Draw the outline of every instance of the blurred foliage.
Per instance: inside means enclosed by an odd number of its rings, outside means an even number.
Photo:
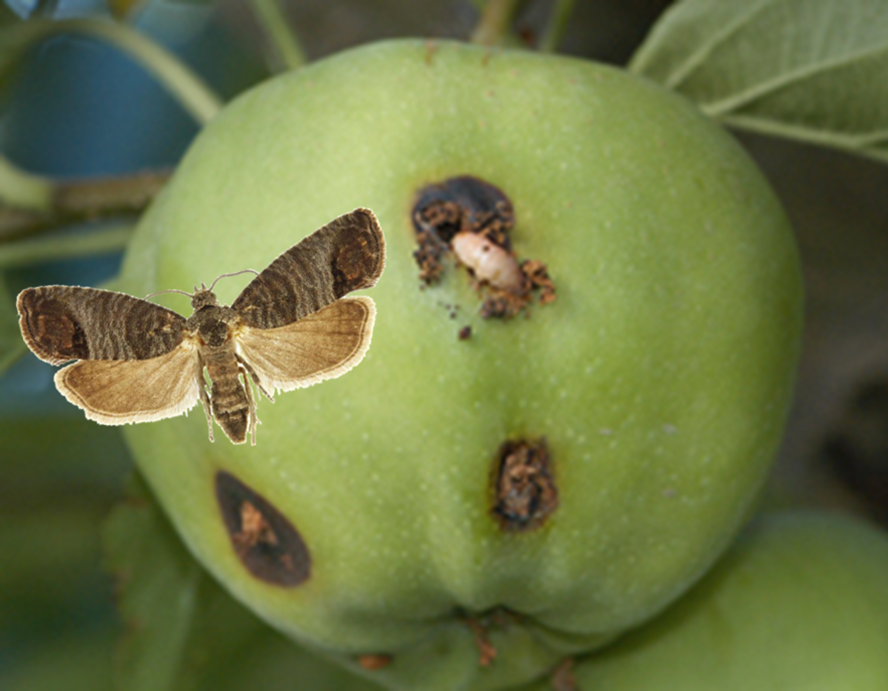
[[[78,416],[45,416],[38,418],[0,418],[0,551],[3,555],[3,566],[0,570],[0,689],[94,691],[110,687],[110,657],[117,626],[109,579],[100,572],[100,525],[119,493],[119,485],[130,461],[119,431],[95,426]]]
[[[6,287],[4,275],[0,274],[0,376],[20,356],[25,352],[25,347],[18,331],[18,316],[15,310],[14,301]]]

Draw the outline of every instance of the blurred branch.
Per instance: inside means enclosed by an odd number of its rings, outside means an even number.
[[[132,225],[121,223],[75,235],[27,240],[0,245],[0,270],[65,259],[93,256],[121,251],[125,248],[133,232]]]
[[[171,171],[149,171],[119,177],[69,181],[57,181],[30,175],[18,170],[6,161],[0,158],[0,198],[8,203],[0,206],[0,243],[69,223],[92,220],[125,214],[137,213],[146,207],[170,177]],[[24,180],[32,179],[43,191],[43,197],[32,191],[30,195],[17,191],[15,185],[20,182],[13,174],[11,187],[2,186],[7,180],[5,175],[11,171],[21,174]]]
[[[563,38],[574,4],[574,0],[556,0],[544,33],[539,43],[538,47],[539,51],[546,53],[555,52],[559,47]]]
[[[162,46],[126,25],[96,18],[84,18],[60,21],[32,20],[15,24],[4,28],[0,35],[0,78],[7,79],[8,73],[22,56],[33,47],[51,36],[69,34],[80,34],[106,42],[118,48],[140,64],[162,84],[201,125],[212,119],[222,106],[222,100],[186,64]]]
[[[52,183],[46,178],[25,172],[13,164],[4,157],[0,155],[0,204],[6,205],[20,209],[45,210],[51,207]]]
[[[509,32],[514,16],[521,0],[489,0],[482,13],[479,21],[471,37],[471,42],[479,45],[490,46],[499,45]]]
[[[250,0],[253,10],[267,37],[266,47],[267,59],[274,71],[282,71],[299,68],[307,62],[306,56],[280,7],[279,0]]]
[[[93,19],[75,19],[62,22],[53,22],[60,28],[55,33],[81,33],[105,40],[129,55],[157,78],[192,116],[202,125],[212,119],[221,108],[222,100],[206,85],[204,81],[177,57],[160,45],[126,25]]]

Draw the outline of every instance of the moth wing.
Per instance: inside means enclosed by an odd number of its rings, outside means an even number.
[[[16,299],[22,334],[29,348],[41,359],[55,365],[75,360],[141,360],[153,358],[173,351],[185,338],[185,320],[181,315],[153,303],[118,292],[71,286],[46,286],[23,290]]]
[[[306,317],[353,291],[371,287],[376,284],[383,270],[385,262],[385,241],[377,219],[370,209],[359,208],[333,220],[282,254],[255,278],[230,305],[248,326],[265,329],[279,328]]]
[[[54,375],[56,386],[69,402],[83,409],[87,418],[106,425],[118,425],[159,420],[179,415],[191,409],[199,400],[198,351],[187,342],[170,352],[155,358],[140,360],[84,360],[63,368]]]
[[[269,392],[273,390],[289,391],[340,376],[359,363],[369,347],[375,316],[375,304],[368,296],[341,299],[294,323],[274,329],[257,329],[245,326],[237,337],[237,344],[242,358],[252,369],[264,389]]]

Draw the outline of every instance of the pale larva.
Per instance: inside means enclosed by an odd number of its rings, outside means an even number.
[[[456,233],[451,242],[451,246],[459,261],[471,269],[478,280],[487,282],[491,286],[520,296],[527,291],[526,279],[516,260],[509,252],[492,242],[485,236],[467,231]]]

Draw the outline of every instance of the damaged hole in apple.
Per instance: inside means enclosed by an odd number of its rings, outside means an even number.
[[[552,471],[550,454],[544,438],[535,441],[523,440],[508,440],[501,446],[497,457],[493,482],[494,504],[491,513],[499,522],[501,528],[508,532],[525,532],[540,527],[558,506],[558,492]]]
[[[216,496],[231,543],[237,556],[250,573],[260,580],[276,585],[290,587],[299,585],[309,578],[311,569],[311,559],[307,546],[294,526],[272,504],[227,472],[218,471],[215,481]]]
[[[555,286],[542,262],[534,259],[519,262],[511,247],[509,232],[514,228],[515,221],[512,203],[502,190],[478,178],[470,176],[459,176],[423,188],[419,193],[412,216],[418,246],[413,255],[420,269],[420,278],[426,286],[441,281],[446,269],[445,257],[452,254],[460,265],[467,267],[472,282],[482,299],[480,314],[483,318],[508,318],[516,315],[532,302],[534,294],[538,294],[541,305],[555,300]]]

